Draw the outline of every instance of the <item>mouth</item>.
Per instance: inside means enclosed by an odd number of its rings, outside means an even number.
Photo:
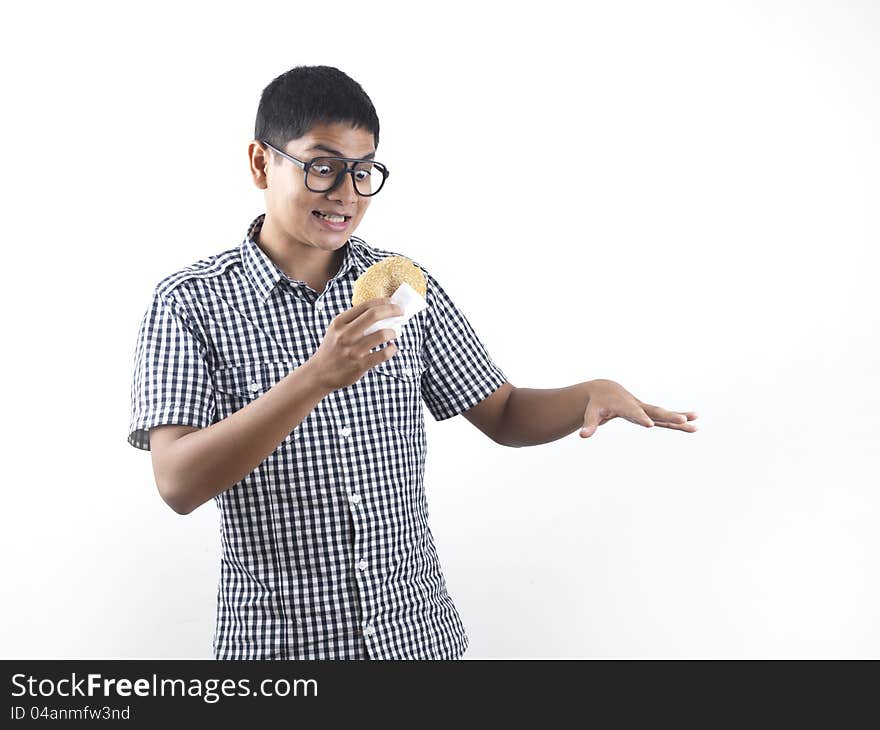
[[[323,220],[327,220],[334,223],[342,223],[350,220],[352,216],[351,215],[347,215],[335,213],[330,213],[317,210],[313,210],[311,214]]]
[[[344,231],[350,225],[351,215],[335,214],[327,213],[313,209],[312,214],[317,220],[319,224],[322,228],[334,231]]]

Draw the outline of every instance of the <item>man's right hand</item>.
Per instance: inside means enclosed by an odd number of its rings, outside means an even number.
[[[328,392],[354,384],[372,367],[393,357],[397,351],[397,346],[391,341],[397,337],[394,329],[384,329],[364,336],[364,331],[377,321],[404,314],[402,308],[387,298],[375,298],[342,312],[331,321],[319,347],[307,362],[313,371],[318,382]],[[371,349],[385,342],[390,342],[387,347],[377,352],[370,352]]]

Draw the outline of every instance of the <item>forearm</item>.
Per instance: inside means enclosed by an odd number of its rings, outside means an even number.
[[[163,489],[165,499],[178,512],[186,514],[236,484],[267,458],[290,432],[299,425],[327,394],[318,384],[308,363],[295,369],[260,397],[224,419],[208,427],[184,435],[171,445],[164,471],[168,476]]]
[[[512,391],[505,405],[500,432],[500,441],[507,446],[514,447],[531,446],[552,442],[570,434],[582,426],[587,403],[590,380],[567,387],[554,389],[541,389],[517,388]]]

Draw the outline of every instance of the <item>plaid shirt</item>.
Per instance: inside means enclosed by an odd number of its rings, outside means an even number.
[[[366,372],[356,384],[333,391],[246,477],[214,498],[220,514],[221,561],[213,649],[215,659],[452,659],[462,656],[469,641],[447,589],[430,529],[424,483],[426,444],[422,400],[437,421],[460,414],[491,394],[506,380],[466,319],[434,277],[416,262],[426,275],[428,306],[404,326],[396,355]],[[149,451],[149,429],[162,423],[207,427],[257,399],[316,351],[333,317],[350,308],[354,281],[367,267],[394,253],[372,247],[353,235],[347,241],[343,265],[320,294],[282,272],[254,242],[265,215],[253,220],[242,243],[163,278],[157,285],[141,324],[135,351],[128,443]]]

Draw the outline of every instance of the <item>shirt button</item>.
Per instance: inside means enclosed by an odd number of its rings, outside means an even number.
[[[365,635],[370,636],[374,634],[375,630],[372,625],[367,625],[364,629],[364,631]]]
[[[323,302],[317,302],[315,306],[316,310],[321,311],[323,311],[324,307],[324,306]]]
[[[350,502],[353,504],[358,505],[361,500],[361,496],[358,494],[352,494],[350,498]]]
[[[411,376],[412,374],[412,369],[408,367],[407,367],[402,370],[403,374],[407,376]]]
[[[260,390],[260,386],[257,382],[252,382],[249,386],[249,390],[252,392],[256,392]]]
[[[346,438],[352,433],[352,429],[349,427],[344,427],[339,431],[339,435]]]
[[[366,570],[367,566],[367,562],[365,560],[361,560],[358,564],[358,568],[362,571]]]

